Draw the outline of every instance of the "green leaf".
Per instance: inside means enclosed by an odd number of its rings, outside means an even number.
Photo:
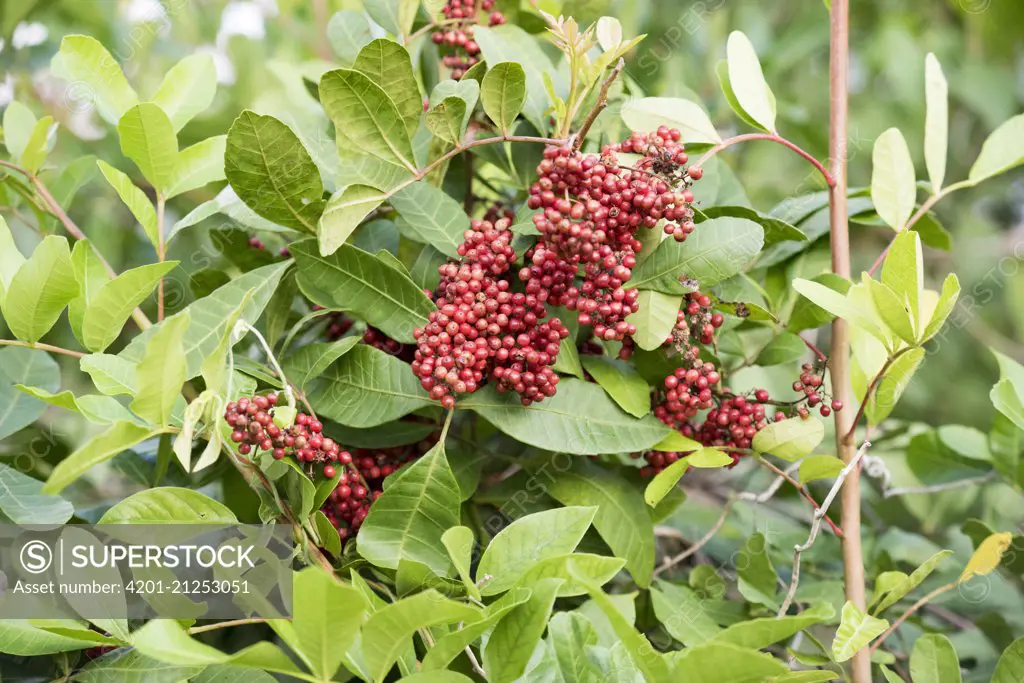
[[[18,162],[30,172],[35,173],[42,167],[55,139],[56,127],[51,116],[46,116],[38,121],[35,125]]]
[[[291,623],[299,653],[319,680],[327,681],[332,680],[353,643],[364,620],[364,614],[367,609],[366,601],[358,590],[350,585],[343,584],[332,575],[318,567],[309,567],[295,574],[293,593],[294,615]]]
[[[766,653],[761,653],[729,643],[710,642],[685,650],[675,657],[671,680],[692,683],[717,683],[722,680],[732,683],[759,683],[763,681],[778,680],[774,677],[787,674],[788,668],[784,663]]]
[[[528,601],[518,606],[498,623],[488,640],[485,648],[483,665],[488,674],[488,680],[494,683],[510,683],[522,676],[547,626],[562,579],[542,579],[534,588]]]
[[[961,683],[962,679],[958,656],[950,640],[942,634],[926,634],[915,640],[910,659],[910,673],[913,680],[918,681],[928,681],[932,683]]]
[[[770,132],[775,132],[776,105],[774,96],[766,81],[755,50],[749,39],[741,31],[733,31],[729,36],[727,43],[727,58],[729,81],[732,90],[742,110],[762,128]]]
[[[166,113],[154,103],[141,103],[128,110],[119,121],[118,128],[122,152],[135,163],[145,177],[159,193],[166,195],[174,180],[178,154],[176,132]]]
[[[10,281],[4,298],[2,310],[7,325],[18,339],[36,343],[53,327],[63,310],[79,293],[78,284],[74,277],[67,239],[52,235],[43,239],[28,260],[24,262]]]
[[[4,218],[0,215],[0,306],[2,306],[6,297],[6,293],[13,279],[20,268],[25,263],[25,259],[18,250],[13,240],[9,227]]]
[[[713,641],[730,643],[746,648],[758,650],[791,637],[797,633],[815,624],[826,623],[835,616],[835,609],[830,603],[819,603],[797,615],[791,616],[759,618],[736,623],[714,636]]]
[[[11,101],[4,110],[2,125],[4,142],[12,159],[17,160],[21,158],[37,123],[37,118],[28,107],[16,101]]]
[[[42,388],[49,391],[56,391],[60,385],[60,367],[46,352],[19,347],[0,347],[0,439],[4,439],[36,421],[43,413],[46,407],[43,402],[27,394],[15,390],[15,385],[24,385]]]
[[[719,468],[732,465],[734,461],[730,455],[717,448],[702,448],[685,457],[687,461],[691,466],[698,468]]]
[[[881,282],[890,288],[897,295],[900,305],[905,308],[915,331],[921,330],[924,326],[920,313],[923,296],[923,258],[920,237],[915,231],[905,231],[894,239],[882,267]]]
[[[317,166],[299,139],[287,125],[270,116],[262,116],[246,109],[233,123],[228,133],[225,157],[225,173],[231,186],[243,202],[258,215],[279,225],[312,234],[317,233],[317,223],[326,206],[323,197],[324,188]]]
[[[792,462],[811,454],[824,438],[824,424],[818,419],[794,417],[770,424],[756,434],[752,442],[752,448],[759,453],[769,453],[785,460]]]
[[[210,183],[225,180],[225,167],[224,163],[227,139],[224,134],[206,139],[181,151],[175,158],[171,176],[165,192],[165,198],[172,198],[176,196],[204,186]]]
[[[51,62],[51,68],[56,76],[70,82],[71,93],[78,98],[94,103],[100,116],[109,123],[116,125],[127,111],[138,103],[138,98],[115,59],[95,38],[81,35],[68,35],[62,39],[60,49]]]
[[[701,288],[705,289],[734,276],[752,261],[763,246],[763,229],[757,223],[743,219],[731,218],[719,218],[706,221],[682,243],[670,239],[662,240],[655,252],[637,266],[630,281],[632,286],[642,289],[651,289],[670,294],[683,294],[691,290],[680,283],[680,277],[696,279]]]
[[[474,26],[474,39],[480,46],[484,59],[488,65],[494,65],[504,62],[516,62],[522,66],[526,80],[526,98],[523,108],[523,115],[538,131],[545,132],[549,126],[546,115],[551,103],[545,83],[545,75],[556,83],[556,91],[564,88],[564,77],[560,75],[536,38],[512,23],[493,27]]]
[[[602,356],[585,355],[581,359],[582,365],[586,370],[623,410],[636,417],[641,418],[651,412],[650,387],[631,365],[620,361]]]
[[[349,427],[372,427],[386,423],[433,403],[407,364],[391,355],[367,345],[358,345],[322,375],[324,382],[308,397],[318,413]]]
[[[697,103],[684,99],[660,97],[648,97],[629,101],[622,107],[621,116],[624,122],[632,131],[647,132],[654,132],[662,125],[677,129],[682,133],[682,141],[686,143],[721,143],[721,138],[704,109]]]
[[[669,430],[651,415],[639,420],[622,411],[598,385],[571,378],[565,378],[560,381],[556,395],[525,407],[514,393],[499,393],[490,385],[460,401],[460,406],[476,412],[513,438],[539,448],[581,455],[641,451],[651,447],[665,437]]]
[[[198,114],[204,111],[212,104],[217,88],[217,75],[213,57],[209,54],[193,54],[181,60],[168,71],[152,99],[168,116],[171,121],[175,131],[179,131]]]
[[[289,249],[299,265],[298,282],[303,293],[315,303],[327,308],[351,312],[399,342],[409,343],[414,341],[413,332],[415,328],[425,326],[430,312],[435,309],[434,304],[412,280],[375,256],[348,244],[343,244],[333,255],[322,257],[312,240],[290,244]]]
[[[446,574],[451,562],[441,540],[442,534],[448,529],[459,525],[460,492],[441,442],[391,480],[375,503],[360,528],[357,544],[358,552],[370,562],[384,568],[397,569],[400,560],[407,559],[422,563],[441,574]]]
[[[940,63],[933,53],[927,53],[925,61],[925,86],[926,110],[924,152],[926,165],[931,183],[932,194],[940,194],[945,176],[948,141],[948,127],[949,123],[947,82]]]
[[[114,188],[118,195],[142,227],[151,244],[156,248],[160,241],[156,212],[153,205],[143,191],[134,184],[127,175],[101,160],[97,160],[97,164],[108,183]]]
[[[190,324],[190,319],[187,311],[168,320],[147,342],[145,354],[136,366],[136,376],[139,389],[130,407],[136,414],[154,424],[167,425],[171,416],[171,412],[185,382],[188,378],[183,338]]]
[[[690,680],[687,678],[678,678],[670,677],[668,663],[663,655],[655,649],[648,639],[634,628],[632,622],[627,620],[617,608],[616,603],[597,586],[585,582],[583,576],[574,576],[574,579],[585,586],[593,602],[605,617],[615,635],[626,649],[633,664],[641,670],[645,680],[655,683],[666,683],[677,680]]]
[[[353,70],[340,69],[324,73],[320,82],[320,100],[328,116],[335,124],[337,130],[342,130],[347,139],[358,148],[369,154],[413,172],[416,170],[410,137],[404,121],[395,103],[384,90],[363,73]]]
[[[334,194],[328,202],[318,222],[317,233],[320,256],[331,256],[345,243],[362,221],[388,197],[388,193],[368,185],[357,184],[345,187]]]
[[[791,363],[800,359],[807,353],[807,346],[799,336],[790,332],[784,332],[775,337],[761,350],[756,360],[756,365],[767,366]]]
[[[831,647],[832,654],[837,662],[844,662],[852,658],[855,654],[888,628],[889,624],[887,620],[875,618],[862,612],[851,602],[847,600],[842,610],[842,619]]]
[[[510,134],[516,118],[522,110],[526,100],[526,75],[522,66],[513,60],[491,65],[484,77],[481,86],[481,97],[484,111],[503,134]]]
[[[123,420],[138,422],[138,418],[131,414],[125,406],[115,399],[109,396],[97,395],[88,395],[77,397],[69,391],[64,391],[56,394],[34,387],[29,387],[19,384],[15,388],[37,399],[54,406],[80,413],[90,421],[96,424],[106,425]]]
[[[203,667],[181,665],[180,663],[163,663],[152,659],[130,649],[117,649],[87,663],[75,676],[75,680],[84,683],[137,683],[142,680],[148,683],[177,683],[201,672]]]
[[[283,358],[283,368],[289,381],[299,388],[303,388],[311,381],[321,376],[338,359],[350,351],[362,339],[358,336],[351,336],[333,342],[311,343],[303,346]]]
[[[464,240],[464,233],[470,229],[470,220],[459,203],[442,190],[425,182],[418,182],[401,189],[389,198],[392,206],[400,213],[397,224],[403,235],[410,235],[416,240],[432,246],[451,258],[459,258],[457,250]]]
[[[574,574],[583,577],[586,583],[602,585],[612,580],[624,567],[626,560],[587,553],[576,552],[543,559],[532,566],[522,577],[519,582],[520,586],[529,587],[544,579],[557,578],[564,581],[558,592],[558,597],[574,597],[586,594],[586,589],[574,580]]]
[[[352,68],[368,76],[373,83],[379,84],[394,103],[402,119],[411,138],[417,129],[423,110],[423,98],[416,80],[410,55],[404,46],[392,40],[380,38],[370,42],[360,50]]]
[[[0,463],[0,488],[5,492],[0,498],[0,510],[5,518],[18,525],[39,524],[47,524],[58,525],[67,522],[74,514],[74,508],[69,502],[57,496],[47,495],[42,492],[43,483],[28,476],[7,465]]]
[[[841,294],[834,289],[819,282],[797,278],[792,283],[793,289],[813,303],[837,317],[843,318],[855,326],[865,330],[888,347],[890,343],[890,336],[876,322],[873,317],[874,311],[866,311],[855,298],[854,286],[845,294]]]
[[[916,202],[916,179],[914,167],[907,144],[898,128],[889,128],[875,140],[872,156],[871,199],[879,216],[897,232],[902,231],[913,212]]]
[[[597,513],[596,508],[571,506],[532,514],[520,518],[501,531],[493,538],[481,557],[476,574],[478,583],[484,581],[481,593],[488,596],[497,594],[512,588],[533,565],[544,559],[573,552],[583,537]]]
[[[960,292],[960,284],[956,274],[950,273],[944,281],[941,292],[934,309],[921,337],[921,343],[928,341],[940,331],[957,302]],[[923,305],[921,311],[923,320],[926,309]]]
[[[426,672],[445,668],[464,651],[464,649],[518,606],[524,603],[530,598],[532,591],[524,588],[518,588],[506,593],[500,598],[487,606],[483,614],[472,620],[465,622],[460,629],[455,630],[439,639],[423,660],[422,667]]]
[[[645,289],[640,291],[637,301],[638,305],[638,310],[628,316],[625,321],[636,326],[636,333],[631,337],[642,350],[654,350],[659,348],[666,342],[677,322],[677,316],[682,300],[681,294],[666,294],[659,291]]]
[[[77,638],[48,631],[31,625],[28,619],[2,619],[0,623],[0,652],[10,655],[21,656],[36,656],[87,649],[96,646],[96,641],[85,638]]]
[[[416,0],[364,0],[363,7],[372,20],[394,35],[408,35],[412,28],[420,3]]]
[[[918,586],[922,584],[946,558],[954,554],[949,550],[942,550],[930,557],[912,572],[909,576],[900,572],[885,572],[891,576],[891,584],[884,586],[884,590],[879,589],[880,581],[876,582],[876,593],[871,602],[879,601],[872,611],[875,616],[897,603]]]
[[[477,608],[448,599],[432,588],[383,607],[372,614],[362,630],[362,648],[368,670],[373,680],[379,683],[384,680],[408,639],[418,631],[432,625],[475,620],[482,614]],[[360,543],[363,536],[360,531]]]
[[[446,97],[427,112],[425,119],[426,126],[434,135],[448,143],[455,144],[460,142],[465,132],[463,123],[467,117],[467,104],[463,99],[454,96]]]
[[[1024,113],[1013,117],[1002,124],[987,138],[983,145],[980,153],[970,170],[968,180],[971,184],[976,184],[986,179],[1010,170],[1024,162],[1024,147],[1021,142],[1024,138]]]
[[[764,130],[764,127],[752,118],[742,107],[733,89],[729,76],[729,65],[727,60],[720,60],[716,65],[716,73],[720,87],[727,102],[732,110],[739,118],[750,126],[757,129]]]
[[[233,512],[223,504],[197,491],[185,488],[171,487],[158,487],[136,493],[116,503],[99,520],[98,524],[145,524],[149,525],[164,524],[237,524],[238,520]]]
[[[912,314],[908,304],[889,286],[871,279],[866,273],[862,273],[862,282],[870,293],[874,308],[885,327],[906,343],[913,344],[916,339]]]
[[[1003,652],[998,661],[990,683],[1014,683],[1024,679],[1024,637],[1017,639]]]
[[[469,595],[479,602],[482,598],[480,592],[472,578],[470,569],[473,552],[476,546],[476,541],[472,529],[464,526],[457,526],[449,529],[442,534],[441,540],[446,549],[453,564]]]
[[[71,260],[76,280],[79,286],[79,294],[68,305],[68,320],[75,338],[84,345],[82,329],[87,308],[95,294],[110,280],[110,276],[100,258],[88,240],[80,240],[75,243],[71,253]]]
[[[889,367],[877,385],[875,390],[867,400],[868,404],[865,410],[865,414],[870,424],[877,425],[882,423],[892,411],[902,395],[925,355],[924,348],[917,347],[909,350],[894,361]]]
[[[129,270],[103,285],[92,298],[85,312],[82,325],[82,342],[92,352],[101,352],[117,339],[133,310],[148,298],[162,278],[178,265],[177,260],[160,263],[150,264]]]
[[[833,479],[840,473],[845,466],[843,461],[833,456],[825,455],[810,455],[800,464],[799,471],[799,480],[803,483],[808,483],[812,481],[823,479]]]
[[[360,50],[372,40],[372,32],[366,13],[350,9],[344,9],[337,12],[331,17],[326,30],[328,39],[340,62],[345,66],[351,66],[355,61]]]
[[[652,603],[655,615],[670,635],[689,648],[711,640],[722,631],[711,614],[711,602],[703,599],[688,587],[676,585],[665,581],[659,581],[657,587],[651,589]]]
[[[620,475],[600,467],[584,458],[569,458],[569,463],[564,462],[568,456],[560,455],[552,458],[551,465],[553,479],[546,492],[564,505],[598,507],[592,524],[616,557],[626,560],[626,567],[639,587],[647,587],[650,583],[654,566],[654,548],[653,525],[642,495],[630,482]]]
[[[194,302],[181,311],[139,334],[117,357],[135,364],[144,357],[149,339],[165,326],[180,316],[188,316],[190,324],[183,338],[184,349],[187,359],[187,378],[192,378],[200,373],[203,360],[218,347],[228,321],[236,309],[245,301],[245,305],[240,319],[252,324],[259,318],[285,272],[292,263],[286,261],[258,268],[232,280],[209,295]],[[98,365],[94,363],[91,367],[103,370],[113,370],[115,377],[124,377],[121,373],[122,368],[105,361]]]
[[[105,431],[90,439],[60,462],[55,467],[43,488],[43,492],[54,496],[93,467],[112,458],[122,452],[160,433],[161,430],[140,426],[131,422],[116,422]]]
[[[834,319],[834,315],[811,301],[802,295],[798,295],[791,311],[787,327],[791,332],[798,333],[805,330],[817,328]],[[845,296],[851,286],[851,281],[831,273],[826,273],[816,277],[810,281],[832,290],[841,296]]]
[[[148,622],[133,634],[132,646],[146,656],[156,660],[186,666],[228,665],[250,669],[256,669],[293,676],[307,680],[316,680],[303,673],[281,649],[269,642],[257,642],[230,655],[192,638],[176,620],[156,619]]]
[[[808,241],[808,236],[798,228],[782,220],[743,206],[713,206],[704,208],[695,214],[695,222],[701,223],[707,218],[733,217],[751,220],[761,225],[764,232],[764,246],[767,247],[783,241]]]
[[[598,636],[596,630],[589,620],[581,614],[573,612],[557,612],[548,624],[548,637],[563,683],[586,683],[593,680],[593,669],[587,658],[587,648],[598,645]]]
[[[446,80],[437,84],[431,93],[430,100],[431,106],[436,106],[453,97],[463,101],[464,108],[457,108],[464,113],[461,122],[458,126],[460,140],[467,129],[471,116],[475,109],[480,97],[480,83],[470,77],[464,77],[461,81]]]
[[[109,396],[114,396],[123,394],[132,396],[136,393],[135,374],[135,364],[117,356],[106,354],[90,354],[83,357],[80,362],[80,368],[92,378],[94,384],[100,392]]]
[[[655,507],[670,493],[674,490],[678,482],[690,466],[688,459],[684,458],[673,463],[657,474],[645,488],[644,497],[649,506]]]
[[[768,543],[763,533],[755,533],[747,539],[739,552],[739,556],[736,562],[737,572],[739,579],[739,591],[750,601],[765,605],[774,609],[776,607],[775,598],[778,582],[777,574],[771,562],[768,552]]]

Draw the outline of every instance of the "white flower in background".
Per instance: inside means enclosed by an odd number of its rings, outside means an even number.
[[[48,29],[43,24],[36,22],[26,23],[24,22],[17,25],[12,35],[11,42],[15,50],[36,46],[45,42],[48,36]]]
[[[236,71],[228,55],[223,51],[212,45],[207,45],[198,47],[195,52],[201,54],[209,54],[213,59],[218,83],[224,85],[229,85],[234,83],[236,79]]]
[[[0,107],[4,107],[14,99],[14,81],[13,77],[10,73],[6,73],[2,82],[0,82]]]
[[[130,0],[127,4],[123,6],[122,14],[126,22],[133,25],[162,21],[166,18],[167,13],[163,4],[158,0]]]

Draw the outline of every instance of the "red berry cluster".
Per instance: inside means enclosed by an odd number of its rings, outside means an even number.
[[[270,451],[274,459],[280,460],[287,456],[295,457],[300,464],[323,464],[323,475],[331,479],[336,473],[335,464],[349,465],[352,461],[352,455],[333,440],[324,436],[322,422],[304,413],[298,413],[293,424],[284,428],[273,422],[273,410],[279,400],[276,394],[263,396],[242,397],[226,406],[224,418],[233,429],[231,439],[237,445],[238,453],[248,455],[255,450]]]
[[[721,327],[724,322],[724,317],[721,313],[711,312],[712,301],[708,296],[699,292],[694,292],[686,295],[681,309],[677,314],[677,321],[666,342],[674,345],[678,349],[684,349],[694,340],[699,340],[700,344],[709,345],[713,343],[716,330]]]
[[[721,400],[717,406],[708,412],[704,421],[698,427],[691,424],[684,425],[680,432],[706,446],[721,447],[728,449],[749,449],[755,434],[767,425],[765,402],[769,400],[768,392],[762,389],[754,392],[753,399],[740,395],[736,396],[730,395]],[[735,465],[741,454],[735,451],[730,451]]]
[[[805,363],[802,367],[802,372],[798,380],[793,383],[792,387],[795,392],[803,393],[806,400],[806,407],[802,406],[797,410],[802,417],[809,415],[809,409],[820,405],[819,411],[822,417],[829,417],[832,412],[841,410],[843,406],[842,402],[838,400],[833,400],[829,403],[824,402],[828,399],[822,390],[824,369],[824,363],[819,364]]]
[[[327,324],[324,331],[324,335],[328,341],[336,341],[341,338],[350,330],[353,325],[353,320],[347,316],[342,312],[336,311],[326,314]]]
[[[652,229],[664,219],[667,231],[681,241],[692,229],[692,194],[689,189],[673,189],[673,184],[686,185],[692,179],[681,166],[688,161],[678,131],[662,127],[652,134],[635,133],[623,143],[604,146],[601,156],[583,154],[567,146],[546,148],[537,170],[539,178],[530,189],[529,208],[542,210],[532,218],[542,238],[527,256],[527,264],[519,275],[527,283],[526,291],[544,302],[578,311],[579,323],[592,326],[597,338],[605,340],[622,340],[635,332],[635,326],[626,321],[626,317],[637,310],[638,289],[626,289],[642,245],[636,236],[640,228]],[[636,167],[619,166],[618,152],[643,154]],[[575,280],[579,266],[583,268],[583,280],[577,288]]]
[[[536,294],[510,292],[509,272],[515,258],[507,218],[494,223],[474,220],[457,252],[464,258],[460,263],[447,263],[439,267],[441,278],[435,297],[437,310],[431,313],[427,326],[416,330],[417,347],[412,366],[423,387],[446,408],[454,407],[455,395],[475,392],[489,376],[495,378],[499,391],[516,390],[525,405],[555,394],[558,377],[551,368],[555,361],[561,339],[568,336],[568,331],[557,318],[541,323],[547,312]]]
[[[664,380],[665,391],[663,401],[655,407],[654,413],[657,418],[669,426],[680,429],[699,412],[712,407],[715,387],[722,378],[712,363],[697,359],[690,368],[680,367]]]
[[[411,362],[414,356],[415,346],[404,344],[393,339],[380,330],[372,326],[368,326],[363,335],[363,343],[367,344],[396,357],[406,362]]]
[[[448,0],[442,10],[448,25],[432,34],[432,39],[435,44],[452,48],[452,52],[443,57],[443,64],[451,70],[451,77],[455,80],[461,79],[467,70],[479,61],[480,47],[473,38],[473,27],[479,23],[477,4],[479,0]],[[501,12],[495,11],[491,12],[494,6],[494,0],[482,0],[479,4],[479,10],[490,12],[487,24],[494,26],[505,23],[505,17]]]
[[[350,470],[341,472],[338,476],[336,487],[325,501],[321,509],[338,531],[343,542],[354,536],[369,512],[371,505],[382,493],[384,479],[406,463],[418,458],[437,442],[439,434],[434,434],[427,440],[413,445],[384,449],[356,449]]]

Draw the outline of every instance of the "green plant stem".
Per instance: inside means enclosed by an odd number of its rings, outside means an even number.
[[[4,340],[0,339],[0,346],[14,346],[40,350],[49,352],[59,354],[80,358],[84,357],[84,353],[43,343],[26,342],[18,340]]]
[[[894,631],[909,617],[935,598],[956,587],[957,583],[953,582],[937,588],[920,599],[909,608],[884,632],[877,639],[866,652],[869,658]]]
[[[164,236],[164,228],[165,206],[166,201],[162,195],[158,195],[156,205],[157,223],[156,227],[158,240],[157,250],[158,262],[163,264],[166,254],[166,248]],[[164,320],[165,298],[165,289],[164,278],[161,277],[158,284],[158,296],[157,300],[158,308],[158,321]]]
[[[60,206],[41,179],[35,174],[16,164],[0,159],[0,167],[8,168],[17,172],[27,178],[43,201],[45,208],[58,219],[68,233],[77,240],[87,240],[85,234]],[[132,316],[138,326],[142,330],[148,329],[153,324],[139,307],[133,311]],[[109,263],[93,244],[89,242],[95,255],[104,267],[111,279],[115,278],[117,274]]]
[[[810,494],[806,487],[786,472],[780,469],[770,462],[763,458],[757,458],[757,461],[785,481],[791,484],[798,492],[802,497],[810,503],[816,512],[821,510],[821,506],[817,502]],[[843,531],[826,513],[822,516],[837,537],[843,538]]]
[[[192,627],[188,631],[189,635],[193,635],[231,627],[246,625],[267,623],[269,619],[255,617],[253,618],[245,618]]]
[[[820,161],[791,141],[774,133],[751,133],[731,137],[717,144],[707,151],[694,165],[703,166],[706,161],[721,151],[732,146],[746,141],[765,140],[780,144],[795,152],[813,165],[823,177],[830,188],[835,188],[837,180],[834,172],[830,172]]]
[[[601,85],[597,101],[578,130],[573,139],[573,147],[576,151],[580,149],[590,129],[599,115],[608,106],[608,94],[611,86],[624,68],[624,59],[620,58],[611,72]],[[570,124],[574,117],[576,106],[568,117]]]
[[[696,553],[708,543],[717,533],[723,525],[730,511],[739,498],[733,494],[723,505],[719,518],[715,522],[706,534],[688,548],[677,555],[665,559],[660,566],[655,569],[653,573],[656,576],[681,563]]]
[[[852,442],[855,436],[855,431],[859,423],[865,412],[869,400],[872,394],[877,388],[885,374],[895,361],[901,356],[912,349],[914,347],[907,347],[897,352],[885,361],[882,367],[874,377],[866,390],[864,398],[859,407],[845,435],[844,439]],[[835,381],[833,378],[833,391],[835,391]]]

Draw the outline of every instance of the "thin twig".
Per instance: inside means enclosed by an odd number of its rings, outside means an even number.
[[[952,481],[947,483],[915,487],[896,487],[883,490],[883,497],[886,498],[902,495],[937,493],[960,488],[984,484],[997,478],[999,473],[993,471],[983,476]]]
[[[856,428],[865,412],[871,397],[884,377],[886,373],[899,357],[914,348],[909,346],[897,352],[887,359],[881,368],[876,374],[867,388],[863,399],[845,435],[845,440],[852,441],[855,435]],[[836,386],[834,379],[832,387]]]
[[[869,655],[873,654],[890,635],[909,617],[934,598],[956,587],[957,583],[953,582],[939,587],[923,597],[916,602],[905,612],[884,632],[879,637],[868,650]]]
[[[668,558],[663,561],[662,565],[655,569],[654,574],[656,576],[681,563],[704,547],[715,535],[723,525],[731,509],[738,499],[738,496],[732,496],[724,503],[719,517],[708,532],[694,544],[678,555]]]
[[[26,342],[17,340],[4,340],[0,339],[0,346],[14,346],[40,350],[79,358],[84,357],[84,353],[43,343]]]
[[[86,235],[68,215],[55,199],[43,181],[36,175],[27,169],[16,164],[0,159],[0,166],[8,168],[19,173],[29,180],[43,201],[50,213],[58,219],[69,234],[77,240],[87,240]],[[141,330],[151,327],[152,323],[140,308],[136,308],[131,315]],[[89,242],[96,256],[112,280],[117,274],[110,264],[102,255],[93,243]]]
[[[794,553],[794,563],[791,581],[786,597],[781,606],[777,616],[781,617],[785,615],[792,603],[799,583],[801,555],[812,546],[818,535],[822,520],[826,517],[827,511],[842,487],[847,477],[858,466],[859,462],[870,446],[870,442],[865,441],[855,455],[838,475],[832,488],[819,509],[815,512],[807,541],[803,544],[795,546]]]
[[[487,674],[473,652],[471,646],[466,645],[465,651],[475,673],[487,680]]]
[[[747,141],[764,140],[771,141],[783,145],[796,153],[812,164],[817,171],[822,175],[829,188],[836,186],[836,181],[832,173],[830,173],[820,161],[791,141],[773,133],[749,133],[728,138],[709,149],[694,165],[702,166],[712,157],[721,151],[736,144]]]
[[[599,115],[608,106],[608,94],[612,84],[624,68],[624,59],[620,58],[611,72],[601,85],[597,101],[589,113],[581,126],[575,135],[575,139],[573,145],[573,150],[579,150],[582,145],[585,138]]]
[[[821,507],[811,495],[805,486],[793,478],[790,473],[799,467],[799,462],[793,465],[785,471],[781,470],[768,461],[761,458],[757,458],[758,462],[773,472],[778,476],[778,480],[784,480],[791,484],[801,495],[806,500],[810,503],[817,512]],[[823,517],[835,535],[841,538],[843,537],[843,531],[827,514]]]
[[[269,344],[260,332],[253,326],[241,319],[237,324],[256,337],[263,348],[272,368],[280,379],[282,384],[288,406],[294,408],[295,406],[295,396],[291,386]]]

